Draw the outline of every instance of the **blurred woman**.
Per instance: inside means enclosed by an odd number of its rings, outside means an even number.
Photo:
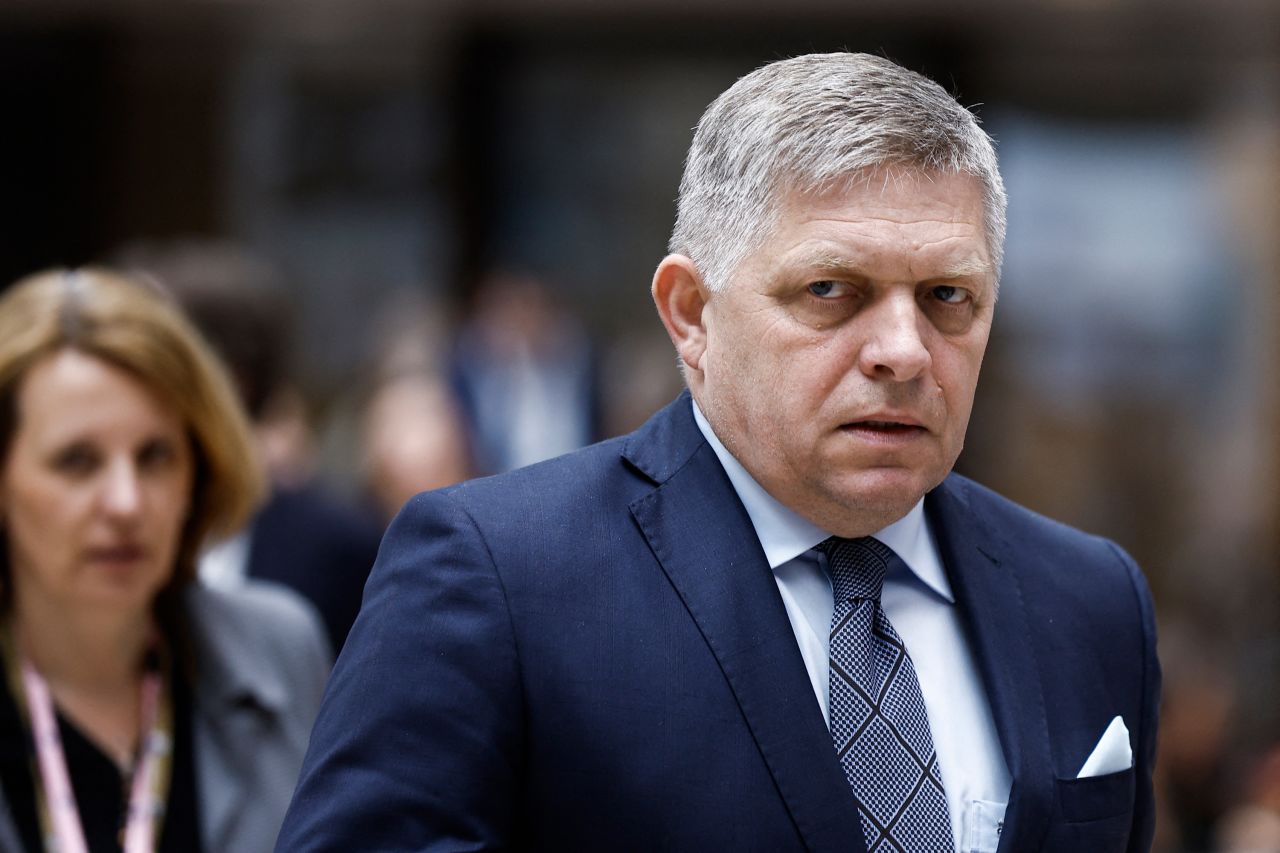
[[[289,800],[327,672],[328,651],[317,619],[306,605],[283,590],[257,587],[218,593],[193,583],[195,558],[207,536],[232,532],[251,512],[262,488],[246,424],[227,378],[186,321],[166,299],[143,285],[100,269],[39,274],[17,283],[0,298],[0,635],[6,674],[0,691],[0,849],[36,851],[270,851]]]

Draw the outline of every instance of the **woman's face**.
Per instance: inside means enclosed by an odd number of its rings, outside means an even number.
[[[172,574],[183,525],[189,511],[194,477],[193,453],[183,421],[130,374],[95,357],[66,348],[36,363],[19,383],[16,400],[17,426],[0,474],[0,521],[6,531],[15,605],[19,610],[26,604],[58,607],[64,612],[127,613],[146,609]]]

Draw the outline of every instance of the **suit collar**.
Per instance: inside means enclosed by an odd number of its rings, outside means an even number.
[[[632,514],[671,583],[697,625],[726,678],[763,759],[802,839],[810,850],[858,850],[862,843],[856,806],[839,764],[770,568],[747,515],[716,456],[696,427],[687,392],[647,423],[626,444],[623,456],[657,486],[631,505]]]
[[[233,604],[217,591],[195,583],[186,592],[188,618],[196,650],[198,688],[196,692],[199,704],[211,714],[223,713],[226,709],[238,707],[254,707],[272,716],[285,711],[289,698],[284,687],[255,644],[256,634],[234,629],[240,618]]]
[[[830,533],[815,525],[778,501],[761,486],[739,461],[724,446],[694,401],[690,403],[695,422],[703,436],[718,458],[738,498],[744,505],[771,569],[775,569],[809,550],[829,537]]]
[[[241,622],[244,615],[224,593],[193,583],[186,591],[187,616],[196,657],[195,720],[198,784],[203,797],[200,809],[201,835],[210,849],[228,849],[228,840],[254,794],[253,786],[231,782],[254,778],[253,755],[244,745],[263,742],[264,733],[276,730],[287,708],[288,696],[284,686],[267,665],[268,656],[254,643],[258,632],[245,630]]]
[[[969,639],[995,721],[1005,761],[1013,781],[999,851],[1039,849],[1052,813],[1054,779],[1039,662],[1035,658],[1031,630],[1017,567],[1030,558],[991,527],[970,502],[977,488],[966,479],[954,474],[926,497],[926,507],[942,558],[949,573],[964,628]]]
[[[706,444],[693,419],[691,412],[692,398],[687,389],[672,402],[658,412],[626,439],[622,455],[629,464],[656,484],[663,484]]]

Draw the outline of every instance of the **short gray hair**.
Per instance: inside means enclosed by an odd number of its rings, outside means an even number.
[[[770,63],[740,79],[710,105],[698,123],[680,184],[677,217],[668,250],[691,257],[711,290],[723,290],[740,262],[764,241],[777,219],[781,204],[793,193],[820,193],[881,168],[972,175],[982,183],[986,237],[997,280],[1003,255],[1007,201],[992,142],[973,114],[933,81],[881,57],[853,52],[807,55]]]

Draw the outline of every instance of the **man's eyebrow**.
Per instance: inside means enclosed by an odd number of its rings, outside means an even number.
[[[864,272],[859,264],[849,257],[823,249],[813,249],[798,253],[790,261],[800,267],[851,276],[862,276]]]
[[[972,256],[949,267],[938,277],[943,279],[960,278],[987,275],[992,274],[992,268],[990,263],[980,257]]]

